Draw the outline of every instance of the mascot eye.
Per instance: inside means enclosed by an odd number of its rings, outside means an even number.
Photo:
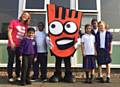
[[[55,21],[51,23],[50,22],[49,29],[50,33],[54,35],[58,35],[62,33],[63,31],[63,26],[60,22],[56,21]]]
[[[67,22],[65,25],[65,29],[67,33],[75,33],[77,29],[77,27],[75,23],[73,22]]]

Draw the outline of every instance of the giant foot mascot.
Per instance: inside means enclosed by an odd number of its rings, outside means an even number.
[[[81,19],[81,12],[80,12],[73,10],[67,9],[62,7],[58,7],[53,4],[49,4],[48,7],[48,25],[49,23],[48,32],[48,36],[51,42],[50,42],[52,45],[51,49],[50,49],[52,54],[56,57],[55,66],[55,70],[54,74],[50,79],[51,82],[58,82],[62,80],[66,82],[74,82],[75,80],[75,79],[72,74],[71,67],[71,62],[70,57],[73,56],[74,53],[78,44],[77,40],[79,36],[80,23]],[[64,79],[62,79],[61,72],[61,65],[63,59],[65,66],[65,74]]]

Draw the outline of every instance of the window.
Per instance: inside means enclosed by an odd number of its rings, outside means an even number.
[[[85,10],[97,10],[96,0],[78,0],[78,9]]]
[[[58,6],[62,6],[66,8],[70,8],[70,0],[50,0],[50,3],[55,4]]]
[[[83,15],[81,25],[82,28],[80,29],[83,29],[84,25],[88,23],[91,23],[91,20],[94,18],[98,19],[98,21],[101,20],[100,9],[100,0],[76,0],[76,10],[84,12],[83,13]]]
[[[38,22],[40,22],[40,21],[44,23],[45,26],[46,20],[46,14],[31,14],[31,21],[30,26],[37,26]]]
[[[15,19],[17,19],[18,13],[18,6],[19,0],[0,0],[0,40],[7,40],[8,38],[7,34],[8,30],[7,32],[8,29],[7,28],[10,20]]]
[[[23,9],[27,11],[31,11],[29,10],[36,11],[46,11],[46,0],[24,0],[24,5]]]
[[[97,15],[92,15],[87,13],[87,15],[85,12],[82,18],[81,27],[82,34],[83,33],[85,32],[84,29],[85,24],[90,24],[92,19],[95,18],[97,19]]]

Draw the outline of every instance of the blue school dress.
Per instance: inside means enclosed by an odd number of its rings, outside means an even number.
[[[96,35],[96,43],[97,57],[98,55],[97,61],[99,65],[106,64],[107,64],[111,63],[112,59],[111,61],[111,57],[109,53],[111,45],[110,47],[110,45],[112,41],[112,33],[111,33],[107,31],[106,30],[105,41],[105,48],[100,48],[100,33],[99,31]]]

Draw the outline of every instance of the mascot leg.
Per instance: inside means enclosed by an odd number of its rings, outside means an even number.
[[[56,58],[55,69],[54,75],[50,78],[50,82],[60,82],[62,79],[61,66],[62,58]]]
[[[65,67],[65,72],[64,81],[67,82],[72,83],[76,82],[76,80],[72,74],[71,63],[70,58],[66,58],[64,59]]]

